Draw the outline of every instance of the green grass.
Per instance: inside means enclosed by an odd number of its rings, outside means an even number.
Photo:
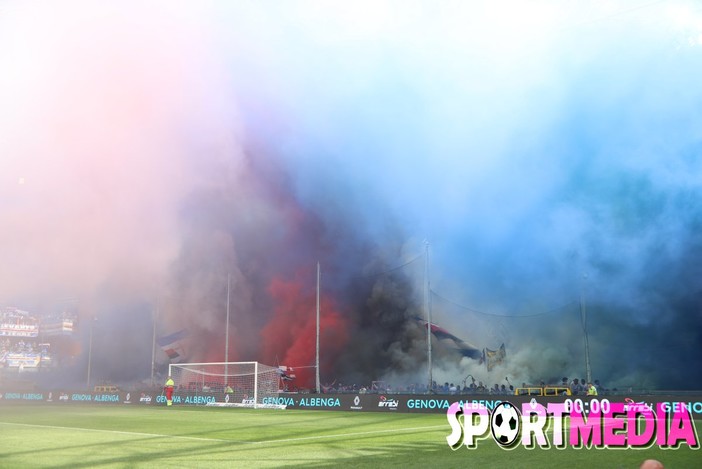
[[[491,439],[480,442],[475,450],[461,448],[453,452],[444,440],[451,430],[443,414],[363,413],[287,410],[263,410],[192,407],[63,406],[35,405],[5,405],[0,408],[0,468],[119,468],[324,467],[362,468],[369,467],[434,468],[474,467],[481,468],[636,468],[645,459],[652,458],[662,460],[668,469],[702,467],[702,451],[683,447],[677,450],[665,450],[655,447],[644,450],[606,450],[599,449],[529,450],[519,447],[511,451],[502,450]]]

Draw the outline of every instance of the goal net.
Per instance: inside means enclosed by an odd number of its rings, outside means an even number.
[[[204,395],[211,395],[224,405],[250,407],[276,407],[272,403],[277,402],[280,374],[277,368],[269,366],[256,362],[218,362],[214,363],[178,363],[169,365],[169,373],[175,384],[176,391],[192,392]]]

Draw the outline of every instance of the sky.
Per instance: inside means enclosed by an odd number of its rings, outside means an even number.
[[[80,350],[73,376],[81,380],[91,320],[97,337],[95,377],[131,381],[150,376],[153,324],[159,336],[187,329],[189,357],[195,361],[222,361],[229,313],[230,359],[298,367],[300,382],[308,385],[314,358],[317,263],[320,267],[321,349],[322,382],[427,382],[426,332],[416,318],[431,319],[478,349],[506,347],[507,361],[490,373],[474,359],[456,358],[445,344],[437,343],[431,366],[434,380],[461,383],[470,377],[492,384],[550,381],[586,376],[584,337],[587,330],[592,378],[611,388],[701,389],[702,373],[695,347],[702,342],[702,85],[702,8],[696,1],[389,1],[66,2],[0,1],[0,273],[0,303],[40,313],[70,308],[80,314]]]

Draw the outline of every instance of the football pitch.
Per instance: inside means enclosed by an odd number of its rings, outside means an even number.
[[[445,440],[451,429],[444,414],[374,413],[196,407],[54,406],[12,405],[0,407],[0,468],[125,468],[342,467],[346,468],[413,467],[539,468],[586,467],[609,468],[638,468],[641,461],[651,458],[664,462],[666,468],[702,468],[702,451],[683,446],[674,450],[655,447],[637,450],[594,449],[526,449],[520,446],[512,450],[503,450],[489,438],[479,442],[477,448],[451,450]]]

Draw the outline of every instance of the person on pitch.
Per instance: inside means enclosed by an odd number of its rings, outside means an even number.
[[[167,406],[171,406],[172,404],[172,400],[174,388],[174,382],[171,376],[168,376],[168,377],[165,383],[164,390],[166,395],[167,405]]]

